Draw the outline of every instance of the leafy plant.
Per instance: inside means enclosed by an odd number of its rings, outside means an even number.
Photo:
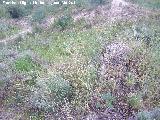
[[[51,79],[50,78],[48,82],[46,82],[49,92],[50,90],[51,92],[55,97],[55,100],[58,101],[63,101],[65,99],[69,99],[70,101],[72,94],[72,88],[69,82],[61,77],[62,76],[57,75],[55,77],[54,75]]]
[[[137,4],[141,5],[141,6],[150,8],[155,9],[159,9],[160,7],[160,1],[158,0],[151,0],[153,1],[147,0],[127,0]]]
[[[105,4],[106,0],[91,0],[91,4],[96,5],[100,5]]]
[[[0,38],[2,39],[17,32],[18,32],[19,28],[16,26],[7,24],[7,23],[2,22],[1,24],[0,22]]]
[[[44,19],[46,15],[46,11],[45,7],[39,7],[33,12],[32,16],[32,20],[35,22],[40,22]]]
[[[139,103],[141,103],[141,99],[140,96],[134,95],[128,98],[128,103],[135,108],[139,108],[141,104]]]
[[[60,27],[61,30],[64,30],[72,25],[73,21],[72,17],[70,16],[63,16],[59,18],[56,24],[57,27]]]
[[[160,109],[159,108],[155,108],[149,111],[145,111],[147,110],[139,112],[136,116],[137,120],[159,120],[160,116]]]
[[[137,120],[151,120],[150,113],[147,111],[142,111],[144,112],[139,112],[137,115]]]
[[[111,93],[103,93],[102,95],[101,93],[101,98],[106,101],[106,106],[110,108],[114,107],[113,106],[112,104],[115,100],[114,95],[113,97]]]
[[[38,87],[36,87],[32,94],[30,98],[30,100],[32,107],[38,107],[36,108],[47,110],[47,111],[50,110],[52,111],[57,109],[59,109],[55,107],[64,104],[65,101],[69,101],[72,99],[73,93],[73,89],[69,82],[61,77],[60,75],[55,75],[47,79],[38,79],[36,84],[37,84]]]
[[[4,18],[9,17],[9,15],[7,11],[6,7],[5,7],[2,5],[0,5],[0,18]]]
[[[7,9],[9,13],[12,18],[18,18],[22,17],[26,15],[26,11],[24,7],[15,5],[9,5],[11,6],[7,6]]]
[[[36,70],[36,68],[40,67],[35,63],[32,61],[31,57],[27,56],[26,57],[20,58],[17,60],[16,61],[14,64],[15,65],[15,69],[19,71],[26,72],[28,72],[32,70]]]

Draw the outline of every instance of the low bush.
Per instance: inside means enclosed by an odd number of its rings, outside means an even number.
[[[12,18],[18,18],[23,17],[27,15],[25,8],[21,6],[15,5],[9,5],[11,6],[7,6],[7,9],[9,13]]]
[[[152,0],[152,2],[149,0],[129,0],[127,1],[132,1],[133,2],[141,5],[141,6],[155,9],[159,9],[160,7],[160,1],[158,0]]]
[[[31,104],[32,106],[40,109],[47,110],[47,111],[52,109],[52,111],[56,110],[57,108],[55,106],[63,105],[65,102],[66,101],[70,102],[73,97],[73,89],[70,83],[62,77],[59,75],[54,75],[54,76],[48,79],[41,79],[37,80],[37,84],[38,88],[35,88],[34,92],[33,93],[30,98]]]
[[[105,4],[106,0],[91,0],[91,4],[96,5],[101,5]]]
[[[71,100],[72,92],[72,88],[69,82],[61,77],[62,76],[55,75],[57,76],[55,76],[50,79],[49,80],[46,84],[47,84],[48,90],[52,92],[51,93],[55,96],[55,100],[58,102],[59,101],[63,101],[65,99],[69,100],[70,98]]]
[[[15,18],[20,18],[28,15],[31,14],[31,13],[33,9],[33,5],[32,4],[28,4],[34,0],[26,0],[26,5],[12,4],[8,4],[2,3],[2,5],[0,5],[0,18],[4,18],[8,17]],[[19,0],[15,0],[14,2],[19,2]]]
[[[70,16],[63,16],[61,17],[60,17],[56,23],[56,26],[60,28],[62,30],[64,30],[72,25],[73,21],[72,17]]]
[[[159,108],[155,108],[149,111],[145,111],[147,110],[139,112],[136,116],[136,119],[139,120],[159,120],[160,116],[160,109]]]
[[[3,22],[1,22],[0,25],[0,38],[2,39],[13,34],[18,32],[19,28],[17,26],[8,24]]]
[[[46,9],[43,7],[40,7],[36,8],[37,9],[33,12],[32,17],[32,21],[35,22],[41,22],[43,18],[44,19],[46,15]]]
[[[5,18],[9,17],[9,14],[7,10],[4,6],[0,5],[0,18]]]

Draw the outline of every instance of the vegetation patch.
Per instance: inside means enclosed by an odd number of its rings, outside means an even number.
[[[41,22],[46,16],[46,11],[45,7],[38,7],[37,9],[36,7],[36,11],[35,9],[32,15],[32,21],[35,22]]]
[[[0,39],[3,39],[16,33],[20,30],[20,28],[16,26],[7,24],[8,23],[2,23],[4,22],[0,23]]]
[[[154,9],[159,9],[160,7],[160,1],[158,0],[151,0],[153,1],[147,0],[130,0],[128,1],[132,1],[132,2],[140,4],[142,6]]]
[[[26,57],[17,59],[15,63],[14,64],[16,70],[22,72],[28,72],[33,71],[40,68],[40,66],[34,62],[32,61],[31,57],[27,56]]]

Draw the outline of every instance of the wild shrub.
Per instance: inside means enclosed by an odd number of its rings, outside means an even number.
[[[152,2],[149,0],[127,0],[138,4],[140,4],[142,6],[155,9],[159,9],[160,7],[160,1],[158,0],[152,0]]]
[[[140,100],[141,102],[141,97],[137,95],[134,95],[128,98],[128,103],[134,108],[140,108],[141,103]]]
[[[34,0],[26,0],[26,5],[21,5],[17,4],[13,5],[15,4],[3,5],[2,9],[3,7],[3,11],[2,12],[6,14],[5,17],[7,15],[11,17],[12,18],[20,18],[28,15],[31,14],[33,7],[33,5],[32,4],[28,4]],[[17,0],[15,0],[15,2],[20,2]]]
[[[48,90],[51,91],[52,94],[55,95],[55,100],[58,101],[62,101],[66,98],[67,99],[71,99],[72,93],[72,88],[70,84],[67,80],[63,79],[62,77],[57,75],[58,76],[55,76],[50,79],[49,80],[47,83]]]
[[[55,106],[63,105],[65,102],[66,101],[70,101],[73,97],[73,89],[71,85],[67,80],[63,79],[63,77],[59,75],[55,75],[47,79],[43,80],[44,79],[38,80],[37,79],[37,84],[38,88],[35,88],[35,90],[31,96],[30,98],[31,104],[34,107],[36,107],[40,109],[44,109],[48,111],[48,110],[53,109],[55,110],[56,108]]]
[[[136,119],[139,120],[159,120],[160,116],[160,109],[159,108],[155,108],[149,111],[145,111],[147,110],[139,112],[138,113],[136,116]]]
[[[78,8],[87,9],[91,9],[100,5],[108,4],[108,6],[111,2],[111,0],[76,0],[76,3],[78,4],[76,4]]]
[[[143,112],[139,112],[137,115],[137,120],[151,120],[150,113],[147,111],[141,111]]]
[[[7,9],[9,13],[12,18],[18,18],[23,17],[27,14],[26,13],[25,11],[26,11],[24,7],[17,5],[9,5],[11,6],[7,6]]]
[[[45,7],[40,7],[36,8],[37,9],[33,12],[32,17],[32,21],[35,22],[41,22],[44,17],[45,19],[46,14],[46,10]]]
[[[35,34],[40,33],[43,31],[42,27],[41,27],[36,24],[34,24],[33,27],[33,32],[31,33]]]
[[[89,8],[90,6],[90,0],[75,0],[76,4],[77,7],[82,8]]]
[[[9,27],[9,25],[4,23],[0,23],[0,31],[8,31]]]
[[[72,17],[70,16],[63,16],[61,17],[60,17],[56,23],[56,26],[60,28],[62,30],[64,30],[72,25],[73,21]]]
[[[1,5],[0,6],[0,18],[4,18],[9,17],[9,14],[6,8],[7,7],[5,7]]]
[[[1,22],[0,25],[0,38],[2,39],[6,37],[6,36],[10,36],[10,35],[15,33],[18,32],[19,28],[17,26],[8,24],[3,22]]]
[[[91,0],[91,4],[96,5],[101,5],[105,4],[106,0]]]

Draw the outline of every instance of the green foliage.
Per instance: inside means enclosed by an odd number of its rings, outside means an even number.
[[[0,39],[2,39],[15,33],[18,32],[19,28],[16,26],[7,24],[7,23],[2,22],[1,24],[0,22]]]
[[[70,16],[61,16],[63,17],[59,18],[56,24],[57,27],[60,27],[61,30],[64,30],[72,25],[73,21],[72,17]]]
[[[85,9],[93,9],[93,8],[98,6],[101,5],[107,4],[110,5],[111,1],[112,0],[75,0],[76,5],[78,8]]]
[[[137,116],[137,120],[159,120],[160,116],[160,108],[155,108],[149,111],[146,111],[146,110],[138,113]]]
[[[39,87],[35,87],[35,88],[32,95],[31,94],[30,100],[32,107],[34,107],[48,111],[52,111],[57,110],[59,105],[63,105],[66,101],[69,102],[73,99],[73,89],[71,85],[68,81],[64,79],[59,75],[55,75],[47,79],[37,79],[37,83],[35,84]]]
[[[45,115],[43,111],[39,111],[35,112],[29,111],[28,115],[29,113],[28,117],[29,115],[30,120],[45,120]]]
[[[77,6],[78,7],[82,8],[86,8],[90,7],[90,0],[75,0],[75,2]]]
[[[18,71],[24,72],[28,72],[36,70],[39,66],[35,63],[34,63],[30,57],[28,56],[27,56],[23,58],[20,58],[17,60],[16,61],[14,64],[15,65],[15,69]]]
[[[32,17],[32,21],[35,22],[40,22],[44,19],[46,15],[46,11],[45,7],[40,7],[36,8],[37,9],[33,12]]]
[[[9,13],[12,18],[18,18],[23,17],[27,15],[26,10],[24,7],[17,5],[10,5],[6,7],[8,8],[7,9]]]
[[[16,18],[20,18],[28,15],[32,12],[33,6],[34,5],[28,3],[34,1],[32,0],[26,0],[27,5],[26,3],[26,5],[22,5],[16,4],[17,5],[11,4],[7,5],[1,1],[0,2],[1,2],[0,9],[0,18],[9,18],[7,17]],[[14,2],[19,2],[19,0],[14,0]]]
[[[94,5],[104,5],[106,1],[107,0],[91,0],[91,4]]]
[[[6,83],[2,80],[0,80],[0,88],[2,88],[5,84]]]
[[[135,108],[139,108],[141,104],[141,97],[136,95],[134,95],[128,98],[128,102],[131,106]]]
[[[3,30],[5,32],[9,30],[9,25],[4,23],[0,23],[0,29],[1,33]]]
[[[57,75],[55,76],[54,76],[46,82],[48,90],[52,92],[50,93],[53,94],[54,98],[56,101],[56,102],[61,101],[63,101],[65,99],[70,100],[72,96],[72,88],[69,82],[61,77],[62,76]]]
[[[9,17],[9,14],[6,8],[2,5],[0,5],[0,18],[5,18]]]
[[[20,18],[28,15],[31,14],[31,13],[33,9],[33,5],[28,3],[34,1],[32,0],[26,0],[26,5],[22,5],[18,4],[14,5],[15,4],[4,5],[4,7],[7,11],[7,14],[9,14],[11,18]],[[20,2],[17,0],[15,0],[15,2]]]
[[[33,24],[33,31],[32,29],[33,33],[32,31],[33,34],[41,33],[43,31],[42,27],[38,26],[40,25],[35,24],[34,26]]]
[[[144,112],[139,112],[137,116],[137,120],[151,120],[150,115],[151,114],[147,111],[142,111]]]
[[[101,98],[106,102],[106,106],[110,108],[114,107],[113,106],[113,102],[115,101],[115,97],[111,95],[113,94],[110,93],[103,93],[102,95],[101,93]]]
[[[26,83],[27,84],[30,86],[32,86],[36,85],[36,82],[33,80],[27,80]]]
[[[158,0],[130,0],[128,1],[132,1],[132,2],[140,4],[142,6],[155,9],[159,9],[160,7],[160,1]]]
[[[115,92],[114,91],[116,87],[116,80],[105,80],[99,81],[99,76],[97,76],[99,65],[97,59],[95,62],[97,68],[91,63],[93,57],[101,51],[101,45],[104,43],[110,43],[107,41],[112,41],[112,39],[119,40],[126,40],[127,37],[131,47],[133,49],[132,39],[130,35],[126,36],[123,34],[123,29],[132,29],[125,24],[118,23],[112,26],[108,25],[108,26],[95,27],[82,31],[83,27],[87,24],[84,20],[76,26],[79,29],[70,30],[61,32],[57,31],[44,31],[35,26],[35,34],[31,34],[26,37],[23,41],[20,41],[20,48],[23,52],[23,50],[30,49],[34,51],[38,57],[42,58],[47,69],[47,73],[43,75],[34,75],[30,78],[25,79],[24,86],[30,89],[29,97],[25,98],[20,94],[22,89],[18,89],[21,91],[16,96],[16,101],[19,103],[28,99],[32,106],[30,107],[42,109],[47,111],[55,109],[59,107],[66,101],[73,105],[75,109],[79,112],[86,114],[88,109],[88,101],[90,101],[94,92],[98,99],[95,104],[98,109],[109,107],[112,108],[114,105],[111,103],[116,102],[114,97],[109,91]],[[159,39],[158,28],[151,26],[154,30],[150,32],[153,41],[147,49],[147,53],[145,48],[142,43],[143,48],[137,47],[139,49],[138,53],[133,53],[134,58],[135,62],[136,73],[132,73],[128,77],[128,82],[127,80],[129,86],[135,85],[135,81],[140,81],[141,89],[140,93],[142,93],[147,96],[147,101],[151,104],[151,108],[159,105],[159,101],[158,97],[159,87],[158,83],[159,77],[159,63],[160,59],[159,54]],[[24,57],[16,60],[14,64],[15,69],[20,72],[27,72],[33,71],[37,73],[36,69],[38,65],[29,57]],[[66,29],[72,25],[72,19],[68,16],[64,16],[58,20],[56,24],[62,30]],[[137,95],[134,95],[128,98],[128,103],[134,108],[139,109],[143,104],[140,97],[138,92]],[[139,115],[139,119],[141,120],[149,118],[147,113]],[[35,15],[35,21],[40,21],[44,18]],[[1,26],[2,31],[7,31],[8,27],[4,25]],[[146,33],[146,31],[141,30],[142,38]],[[141,55],[143,59],[137,60],[137,55]],[[140,77],[139,68],[145,76]],[[96,0],[97,4],[101,4],[101,1]],[[149,29],[151,27],[146,25],[145,28]],[[142,63],[136,65],[137,61]],[[122,35],[122,39],[119,38],[121,33]],[[34,119],[40,119],[42,118],[36,117]],[[13,98],[9,101],[12,103]],[[27,73],[27,77],[30,77]],[[140,25],[139,27],[143,29]],[[155,116],[158,114],[156,112]]]

